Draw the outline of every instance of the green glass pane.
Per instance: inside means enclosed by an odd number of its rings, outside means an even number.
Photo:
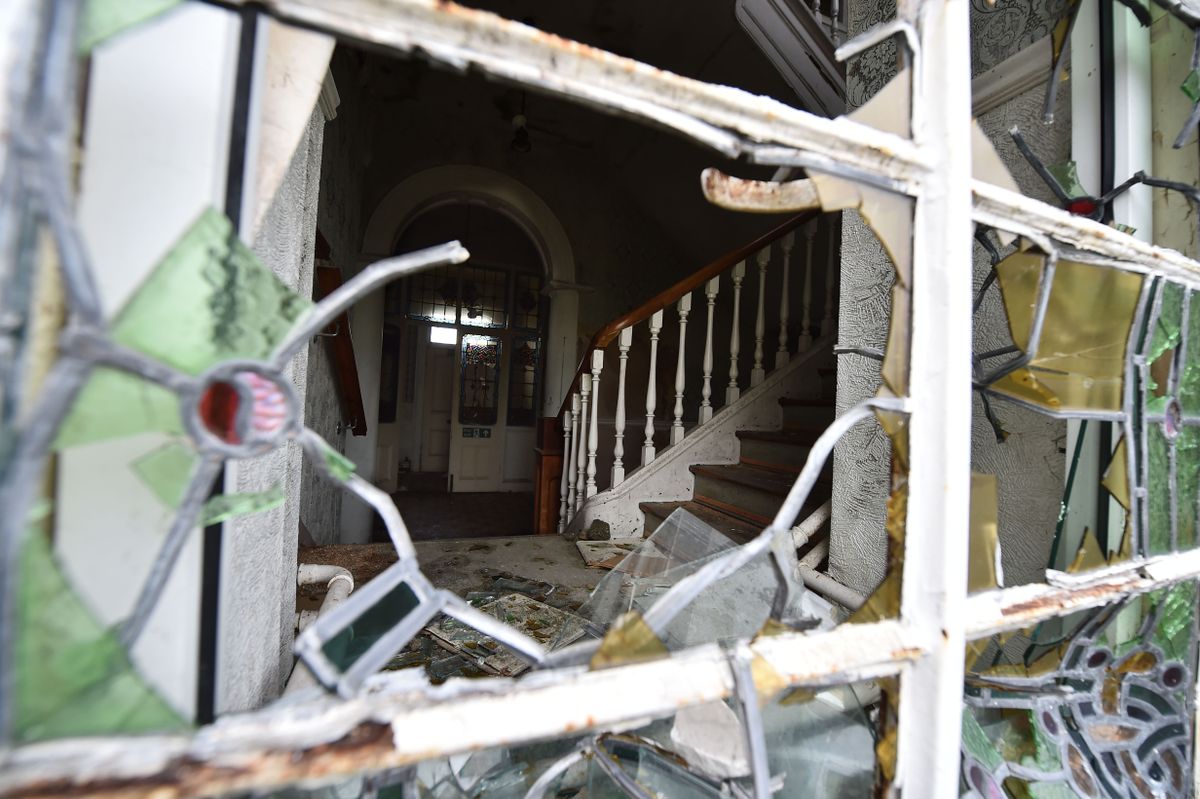
[[[323,647],[324,656],[343,670],[347,669],[383,635],[419,605],[416,596],[406,583],[400,582],[378,602],[346,628],[329,640]]]
[[[1169,446],[1160,424],[1148,424],[1146,433],[1148,442],[1148,467],[1147,495],[1149,514],[1149,528],[1148,532],[1149,554],[1161,554],[1171,551],[1171,527],[1170,494],[1173,487],[1170,479],[1169,460]]]
[[[227,359],[265,359],[311,303],[290,292],[232,232],[228,219],[211,209],[205,211],[159,264],[113,322],[113,337],[117,342],[194,376]],[[59,433],[56,447],[74,446],[148,431],[181,432],[180,409],[174,395],[130,375],[106,370],[88,382]]]
[[[103,41],[125,30],[147,21],[180,4],[183,0],[87,0],[82,13],[78,35],[78,45],[80,52],[86,54]]]
[[[171,442],[133,461],[133,470],[162,503],[170,508],[178,508],[190,480],[196,460],[195,452],[191,448],[180,442]]]
[[[137,673],[116,638],[96,620],[70,588],[56,564],[44,536],[30,532],[23,547],[18,600],[18,632],[15,648],[14,734],[22,743],[68,736],[147,732],[181,728],[187,725]]]
[[[1078,799],[1078,795],[1067,783],[1041,782],[1033,782],[1028,785],[1029,795],[1034,799]]]
[[[60,426],[54,446],[62,448],[126,437],[145,432],[159,432],[181,436],[184,430],[177,396],[164,388],[124,372],[106,368],[98,368],[77,397],[70,413]]]
[[[320,442],[325,465],[336,479],[345,481],[355,473],[355,464],[345,456],[330,446],[323,438]]]
[[[1003,763],[1003,758],[982,728],[969,708],[964,708],[962,720],[963,749],[990,771],[994,771]]]
[[[1037,723],[1035,713],[1031,711],[1027,714],[1034,741],[1034,757],[1023,764],[1043,771],[1050,773],[1059,771],[1062,767],[1058,744],[1046,734],[1041,725]]]
[[[1188,74],[1180,86],[1181,91],[1194,103],[1200,102],[1200,70],[1192,69]]]
[[[1075,161],[1068,161],[1048,166],[1047,171],[1051,174],[1067,196],[1074,198],[1088,195],[1087,191],[1081,186],[1077,171],[1077,165]]]
[[[1182,300],[1183,290],[1179,284],[1164,282],[1161,289],[1161,301],[1159,313],[1153,328],[1150,347],[1146,355],[1146,362],[1152,365],[1165,353],[1179,344],[1182,321]],[[1152,377],[1147,384],[1147,392],[1157,388],[1156,381]]]
[[[1187,359],[1181,376],[1179,392],[1179,401],[1184,414],[1200,414],[1200,357],[1196,357],[1196,348],[1200,346],[1200,299],[1193,295],[1187,322],[1189,342],[1189,350],[1192,354]]]
[[[1196,584],[1192,582],[1184,582],[1155,593],[1154,600],[1158,610],[1158,617],[1151,641],[1161,649],[1166,659],[1187,662],[1191,641],[1191,635],[1196,599]]]
[[[1197,504],[1200,493],[1200,427],[1184,426],[1180,430],[1175,442],[1176,454],[1176,484],[1178,545],[1181,550],[1196,546]]]
[[[205,526],[225,521],[245,515],[262,512],[282,505],[286,499],[282,487],[276,486],[266,492],[232,494],[213,497],[206,502],[201,512],[199,524]]]

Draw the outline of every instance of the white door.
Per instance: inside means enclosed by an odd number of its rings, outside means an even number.
[[[460,335],[459,356],[452,427],[450,469],[452,490],[456,492],[502,491],[506,400],[504,388],[508,353],[507,343],[499,332],[495,335],[465,332]],[[467,346],[474,348],[473,353],[466,353]]]
[[[449,469],[453,389],[455,382],[456,350],[455,346],[431,345],[426,350],[424,377],[424,418],[420,469],[425,472],[445,472]]]

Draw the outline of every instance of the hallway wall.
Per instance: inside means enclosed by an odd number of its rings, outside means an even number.
[[[999,528],[1006,584],[1019,584],[1040,578],[1044,569],[1062,494],[1066,424],[1004,401],[992,405],[1009,437],[998,444],[977,395],[973,401],[972,470],[997,475],[1000,501]],[[832,576],[859,591],[871,592],[885,576],[887,539],[884,527],[889,486],[890,441],[874,421],[858,425],[842,438],[835,450],[833,511],[829,569]],[[844,213],[840,309],[842,346],[884,347],[889,326],[890,292],[895,272],[875,237],[856,212]],[[1047,164],[1069,159],[1071,142],[1070,83],[1060,87],[1054,126],[1041,123],[1042,85],[1030,90],[982,116],[979,122],[1025,194],[1053,204],[1054,198],[1015,148],[1007,131],[1017,124]],[[1046,10],[1027,0],[990,11],[972,3],[973,71],[977,74],[1004,60],[1048,31]],[[879,362],[849,353],[838,358],[838,413],[875,394],[880,383]],[[853,106],[866,102],[895,72],[895,48],[887,43],[850,64],[849,91]],[[1010,344],[1007,323],[998,290],[992,287],[976,319],[974,347],[977,352]],[[850,4],[852,30],[856,32],[891,16],[895,7],[886,0],[870,0]],[[976,245],[973,269],[976,289],[987,274],[989,263],[982,248]]]

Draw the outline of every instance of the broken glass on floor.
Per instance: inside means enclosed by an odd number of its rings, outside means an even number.
[[[571,614],[521,594],[512,593],[478,604],[479,609],[505,623],[520,630],[544,645],[559,641],[569,643],[583,635],[582,625],[575,622]],[[529,664],[498,642],[474,629],[451,618],[444,616],[425,629],[437,644],[487,673],[498,676],[515,676],[529,669]]]
[[[632,610],[641,615],[674,585],[737,546],[735,542],[681,507],[607,573],[578,612],[590,637],[601,638],[616,620]],[[669,652],[704,643],[721,643],[753,637],[769,616],[781,583],[767,551],[737,571],[706,589],[700,597],[674,618],[661,638]],[[832,605],[806,589],[794,575],[784,575],[789,596],[784,617],[801,627],[831,629],[835,623]],[[558,639],[552,648],[564,647],[569,641]]]

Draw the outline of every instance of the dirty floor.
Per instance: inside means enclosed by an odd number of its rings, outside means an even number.
[[[556,587],[549,597],[566,608],[579,607],[607,571],[586,566],[575,544],[558,536],[512,536],[477,539],[418,541],[416,547],[422,570],[432,583],[464,597],[471,592],[491,590],[499,572],[528,580],[549,583]],[[361,545],[338,545],[300,549],[300,562],[333,564],[345,567],[353,574],[358,585],[375,576],[397,559],[391,544],[365,544]]]
[[[401,491],[393,494],[392,498],[405,521],[413,541],[419,541],[512,536],[533,534],[533,494],[528,492],[449,493],[442,491]],[[374,541],[386,540],[386,533],[380,522],[374,532]]]

